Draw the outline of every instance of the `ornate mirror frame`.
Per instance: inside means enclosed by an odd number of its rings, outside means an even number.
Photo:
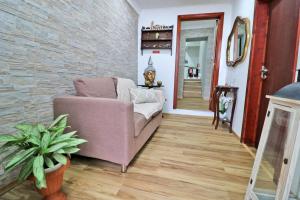
[[[233,67],[242,62],[245,58],[247,54],[248,49],[250,40],[250,22],[248,18],[242,18],[238,16],[239,17],[236,17],[233,27],[230,34],[228,38],[227,44],[226,57],[226,64],[229,66]],[[232,38],[234,37],[239,24],[244,24],[245,26],[245,33],[246,35],[245,40],[245,44],[242,52],[243,52],[241,56],[234,60],[230,60],[230,50],[232,43]]]

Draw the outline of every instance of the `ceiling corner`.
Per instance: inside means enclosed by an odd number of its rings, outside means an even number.
[[[141,6],[138,2],[137,0],[127,0],[127,1],[139,15],[141,11],[142,10]]]

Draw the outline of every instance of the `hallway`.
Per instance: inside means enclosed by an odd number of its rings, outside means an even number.
[[[202,80],[200,79],[185,79],[184,82],[183,98],[178,98],[177,103],[178,103],[177,108],[180,109],[191,110],[195,110],[208,111],[209,109],[209,102],[208,100],[204,100],[202,94],[203,89],[202,86]]]
[[[200,98],[184,98],[182,99],[178,99],[178,107],[179,109],[194,110],[208,111],[209,109],[209,102]]]
[[[64,186],[63,190],[68,194],[68,200],[163,200],[242,200],[244,196],[252,167],[253,163],[253,158],[245,148],[234,135],[228,133],[227,129],[220,128],[216,131],[211,124],[211,118],[171,115],[166,114],[160,127],[152,138],[129,167],[128,172],[124,174],[120,173],[120,167],[117,165],[94,159],[79,157],[73,158],[71,168],[66,172]],[[29,182],[26,182],[0,198],[2,200],[39,200],[40,197]]]

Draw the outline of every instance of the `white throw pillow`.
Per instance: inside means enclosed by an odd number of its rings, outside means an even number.
[[[156,92],[152,89],[148,89],[134,88],[135,89],[130,89],[131,101],[135,104],[149,103],[153,103],[157,102],[158,98],[157,100]]]
[[[134,88],[138,88],[137,87],[133,81],[129,79],[122,78],[118,78],[117,86],[117,90],[118,100],[122,101],[123,102],[130,103],[131,98],[130,95],[130,89]]]

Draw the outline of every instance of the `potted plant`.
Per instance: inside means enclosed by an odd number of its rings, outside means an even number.
[[[64,133],[67,126],[67,115],[61,115],[49,126],[47,127],[42,124],[20,124],[16,126],[17,134],[13,135],[6,134],[0,135],[0,143],[4,143],[0,148],[0,156],[4,158],[0,162],[4,166],[4,170],[6,174],[17,168],[20,168],[20,172],[18,177],[18,181],[23,181],[29,178],[29,179],[33,181],[38,190],[47,200],[56,199],[66,199],[65,194],[61,192],[61,187],[62,185],[64,172],[70,163],[69,159],[70,155],[79,151],[80,150],[77,146],[88,141],[76,137],[76,131]]]

